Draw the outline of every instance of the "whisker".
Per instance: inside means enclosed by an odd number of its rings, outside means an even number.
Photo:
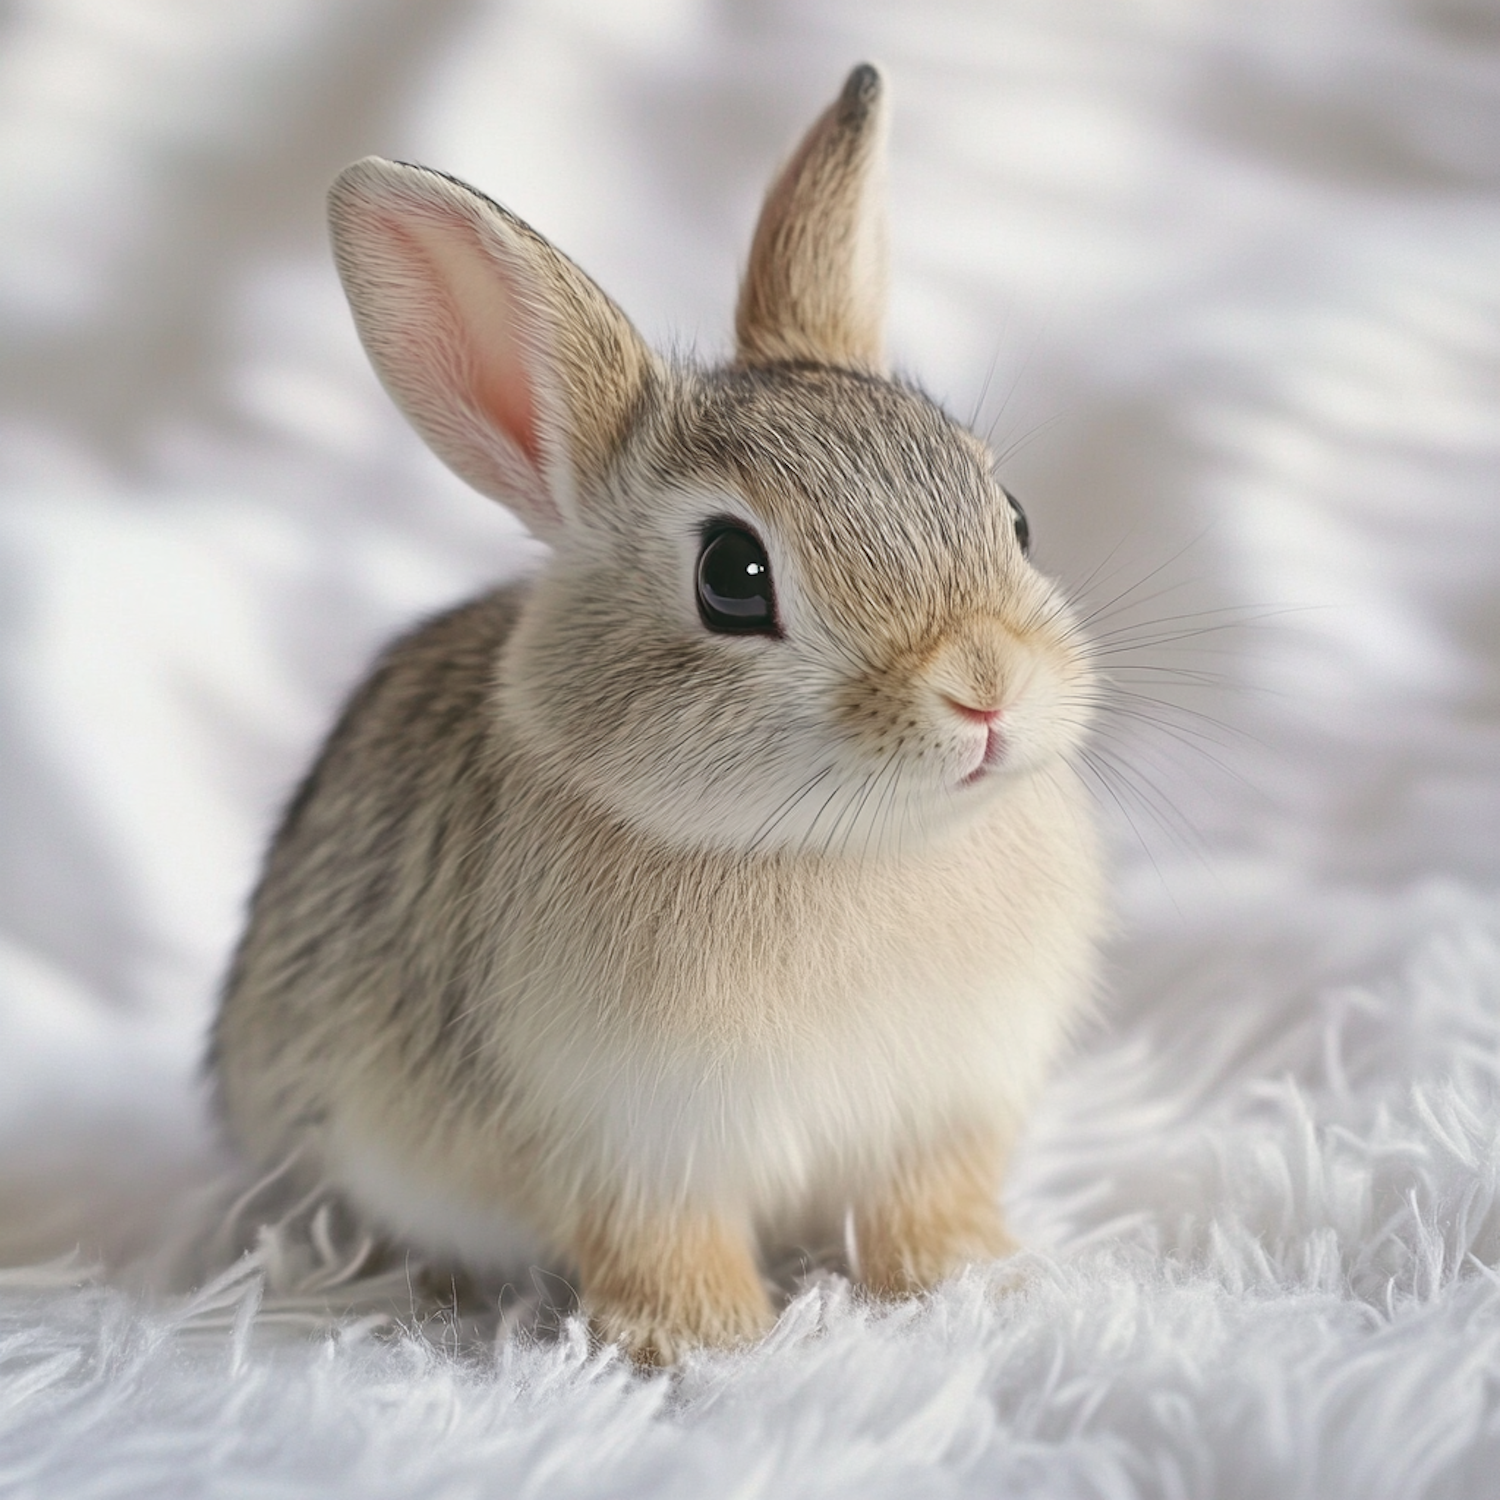
[[[1180,852],[1194,857],[1206,867],[1208,862],[1203,842],[1191,824],[1163,790],[1139,765],[1125,763],[1103,746],[1095,745],[1086,755],[1101,772],[1107,770],[1135,799],[1142,810],[1150,813],[1157,826]],[[1142,839],[1139,828],[1132,819],[1128,819],[1145,852],[1156,863],[1149,845]]]
[[[1242,686],[1237,677],[1227,672],[1175,665],[1170,663],[1143,663],[1117,662],[1110,665],[1107,681],[1110,687],[1119,687],[1119,674],[1131,673],[1126,682],[1165,687],[1185,685],[1195,687],[1220,688],[1233,684],[1238,688]],[[1245,690],[1266,691],[1255,684],[1247,684]]]
[[[1218,630],[1237,625],[1256,625],[1288,614],[1303,613],[1302,609],[1293,607],[1271,608],[1232,605],[1183,612],[1124,624],[1111,631],[1091,632],[1091,639],[1098,641],[1113,641],[1122,637],[1126,631],[1148,630],[1187,621],[1209,621],[1209,628]]]
[[[861,791],[867,788],[874,778],[875,773],[866,773],[858,787],[849,792],[848,802],[835,819],[824,842],[822,853],[825,857],[830,853],[833,843],[845,819],[855,807]]]
[[[1104,714],[1138,717],[1163,725],[1172,724],[1171,714],[1180,715],[1197,722],[1193,725],[1177,725],[1184,732],[1195,733],[1212,742],[1225,746],[1247,738],[1267,748],[1266,743],[1244,727],[1231,724],[1217,716],[1191,706],[1114,685],[1107,685],[1102,695],[1091,700]],[[1152,715],[1135,705],[1144,704],[1162,711],[1162,715]],[[1228,738],[1217,738],[1207,733],[1208,728],[1215,730]]]
[[[895,767],[899,745],[892,749],[873,780],[871,789],[878,787],[888,771]],[[872,818],[867,828],[861,858],[867,860],[870,850],[871,836],[876,820]],[[846,836],[845,847],[842,852],[847,852],[848,842],[863,812],[865,803],[868,797],[868,791],[862,800],[850,830],[850,835]]]
[[[1088,590],[1093,587],[1103,569],[1116,557],[1127,540],[1123,534],[1106,555],[1078,582],[1071,589],[1072,596],[1080,599],[1086,597]],[[1056,602],[1057,610],[1066,607],[1067,599],[1059,598]]]
[[[966,425],[972,431],[976,426],[980,415],[988,398],[1003,344],[998,340],[990,359],[984,380]]]
[[[1194,547],[1200,544],[1213,528],[1206,526],[1174,553],[1160,562],[1142,577],[1111,599],[1089,611],[1081,617],[1080,623],[1086,626],[1104,617],[1104,612],[1120,604],[1132,594],[1177,562]],[[1169,587],[1165,592],[1170,592],[1187,585],[1185,580]]]
[[[884,843],[890,828],[891,817],[895,804],[896,796],[902,785],[900,776],[893,776],[889,784],[889,791],[884,795],[882,807],[880,844]],[[896,825],[896,850],[898,857],[902,851],[903,836],[905,831],[904,808],[903,820]],[[909,804],[910,792],[908,788],[907,799]]]
[[[833,789],[818,810],[802,837],[798,848],[804,851],[810,847],[813,835],[819,822],[841,790],[840,785],[836,782]]]
[[[836,769],[834,763],[830,762],[820,771],[803,783],[768,816],[747,846],[746,853],[753,853],[774,830],[819,783]]]
[[[1014,373],[1007,391],[985,433],[984,440],[987,447],[992,446],[996,427],[1007,409],[1038,350],[1047,325],[1047,318],[1044,318],[1033,337],[1026,352]]]
[[[1173,742],[1175,747],[1189,752],[1250,791],[1258,791],[1256,785],[1240,771],[1207,748],[1208,744],[1224,742],[1207,740],[1202,735],[1194,739],[1192,730],[1151,719],[1140,719]],[[1123,754],[1129,752],[1134,759],[1139,759],[1140,743],[1115,737],[1106,726],[1097,731],[1094,738],[1097,745],[1109,745]],[[1181,770],[1187,769],[1174,757],[1174,768]]]
[[[997,469],[1031,445],[1040,435],[1070,414],[1066,411],[1060,411],[1044,419],[1032,427],[998,453],[995,458],[993,468]]]
[[[1256,620],[1241,618],[1202,626],[1170,631],[1154,635],[1127,636],[1122,632],[1113,636],[1102,637],[1096,643],[1075,647],[1087,660],[1103,660],[1135,649],[1167,646],[1200,654],[1235,654],[1207,647],[1184,647],[1181,643],[1242,629]],[[1145,631],[1156,627],[1144,624],[1137,628]]]
[[[1172,900],[1170,889],[1150,844],[1142,834],[1123,798],[1105,772],[1106,768],[1096,761],[1092,753],[1085,751],[1078,763],[1068,762],[1076,775],[1085,770],[1104,793],[1108,796],[1131,829],[1141,850],[1154,869],[1161,885]]]

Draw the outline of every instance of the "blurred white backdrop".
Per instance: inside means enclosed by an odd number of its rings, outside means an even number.
[[[325,247],[322,193],[342,164],[370,152],[433,164],[470,180],[526,217],[586,267],[656,341],[725,354],[737,271],[769,170],[858,59],[884,62],[893,88],[894,350],[900,365],[1007,451],[1005,482],[1026,501],[1043,566],[1120,611],[1122,681],[1142,693],[1108,731],[1102,803],[1115,834],[1123,918],[1106,1016],[1054,1092],[1014,1186],[1019,1221],[1057,1248],[1131,1230],[1185,1255],[1225,1213],[1294,1261],[1327,1225],[1301,1206],[1245,1209],[1226,1161],[1259,1129],[1271,1159],[1301,1136],[1267,1116],[1267,1089],[1293,1088],[1325,1153],[1341,1120],[1369,1152],[1380,1110],[1472,1063],[1476,1139],[1500,1139],[1490,1050],[1500,1039],[1500,10],[1489,0],[267,0],[10,0],[0,11],[0,1183],[12,1257],[82,1242],[118,1257],[149,1242],[164,1202],[213,1163],[196,1068],[215,991],[272,820],[348,687],[381,641],[416,617],[525,566],[535,544],[427,456],[378,387],[359,349]],[[1331,1231],[1346,1279],[1369,1244],[1370,1212]],[[1368,1043],[1353,1084],[1327,1058],[1332,1034]],[[1380,1023],[1349,1033],[1357,985],[1383,995]],[[1437,950],[1471,954],[1458,978],[1431,978]],[[1416,1122],[1390,1158],[1431,1145]]]

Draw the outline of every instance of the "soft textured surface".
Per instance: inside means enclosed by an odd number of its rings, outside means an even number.
[[[1500,1459],[1500,67],[1500,21],[1490,0],[1009,0],[401,4],[394,0],[21,0],[0,22],[0,1232],[0,1485],[17,1494],[730,1495],[1486,1495]],[[1009,1193],[1027,1256],[912,1305],[864,1308],[833,1272],[812,1271],[764,1346],[647,1380],[588,1348],[559,1287],[524,1288],[505,1315],[378,1317],[411,1303],[403,1266],[329,1291],[347,1247],[318,1215],[192,1291],[225,1192],[195,1072],[213,992],[273,812],[375,644],[408,620],[524,565],[532,543],[425,455],[366,370],[323,245],[321,192],[341,164],[369,151],[439,164],[494,192],[581,260],[654,337],[725,349],[734,277],[769,167],[862,55],[886,63],[893,82],[894,350],[937,396],[993,427],[1049,568],[1078,585],[1118,637],[1122,711],[1101,736],[1100,797],[1117,835],[1120,920],[1105,1006],[1033,1120]],[[330,1325],[318,1308],[351,1294],[360,1308]]]

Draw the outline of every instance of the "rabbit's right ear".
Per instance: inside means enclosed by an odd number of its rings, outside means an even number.
[[[436,454],[472,486],[511,507],[540,537],[553,538],[576,516],[580,491],[601,476],[624,435],[654,365],[652,354],[624,315],[583,272],[522,221],[468,186],[431,170],[370,157],[344,170],[330,191],[329,210],[336,261],[362,341],[382,382]]]

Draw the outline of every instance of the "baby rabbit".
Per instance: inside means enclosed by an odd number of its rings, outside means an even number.
[[[352,698],[277,832],[228,981],[212,1044],[221,1111],[236,1142],[259,1163],[293,1160],[309,1186],[329,1185],[388,1234],[483,1270],[545,1253],[573,1267],[596,1332],[647,1364],[756,1337],[772,1320],[758,1249],[853,1223],[856,1274],[876,1294],[907,1294],[1012,1247],[997,1201],[1008,1149],[1089,986],[1103,904],[1092,810],[1071,765],[1092,697],[1088,654],[1064,600],[1027,560],[1027,525],[982,443],[884,367],[883,84],[874,67],[858,66],[769,189],[739,296],[734,361],[713,370],[656,356],[592,280],[526,224],[467,186],[433,170],[371,158],[346,169],[330,194],[336,259],[366,350],[391,394],[439,456],[474,487],[508,505],[552,550],[536,577],[451,610],[394,644]]]

